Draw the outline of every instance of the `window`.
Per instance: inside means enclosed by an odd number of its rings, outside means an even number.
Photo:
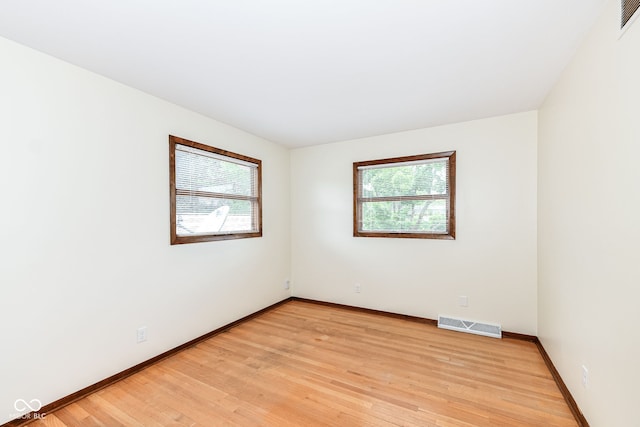
[[[636,18],[638,13],[637,12],[640,7],[640,0],[621,0],[621,29],[625,28],[625,26],[630,25],[632,20]]]
[[[406,238],[455,239],[455,151],[387,159],[358,162],[353,164],[354,184],[354,237],[391,237]]]
[[[261,161],[253,158],[222,150],[170,135],[170,206],[171,244],[178,244],[255,237],[262,237],[261,198]]]

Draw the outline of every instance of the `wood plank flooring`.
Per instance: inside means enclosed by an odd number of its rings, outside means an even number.
[[[31,423],[31,427],[120,426],[508,426],[577,426],[570,411],[533,343],[510,339],[494,339],[438,329],[430,325],[368,313],[298,301],[291,301],[253,319],[156,364],[132,376]]]

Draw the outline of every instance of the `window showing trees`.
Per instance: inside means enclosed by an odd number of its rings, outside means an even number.
[[[262,236],[261,211],[261,162],[262,161],[170,135],[170,193],[171,223],[171,244],[179,244]]]
[[[354,237],[395,237],[408,238],[455,239],[455,151],[439,153],[359,162],[353,164],[354,184]]]

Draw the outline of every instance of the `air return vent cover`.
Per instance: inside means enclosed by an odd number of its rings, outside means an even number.
[[[500,325],[496,325],[454,318],[450,317],[440,316],[438,318],[438,327],[440,328],[463,332],[497,338],[501,338],[502,334]]]
[[[621,28],[631,24],[632,18],[636,18],[637,12],[640,6],[640,0],[621,0]]]

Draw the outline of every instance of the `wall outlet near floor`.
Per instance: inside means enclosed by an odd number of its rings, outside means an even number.
[[[584,365],[583,364],[581,368],[582,374],[582,384],[584,388],[587,388],[588,387],[589,379],[589,373],[588,368]]]
[[[357,293],[361,293],[362,288],[360,283],[356,283],[354,286],[354,291]]]
[[[285,290],[289,290],[291,285],[290,280],[291,279],[285,279],[284,282],[283,286]]]
[[[468,297],[466,296],[459,296],[458,299],[459,306],[464,307],[468,307]]]
[[[137,343],[141,343],[147,341],[147,328],[148,327],[144,326],[137,329],[136,340]]]

